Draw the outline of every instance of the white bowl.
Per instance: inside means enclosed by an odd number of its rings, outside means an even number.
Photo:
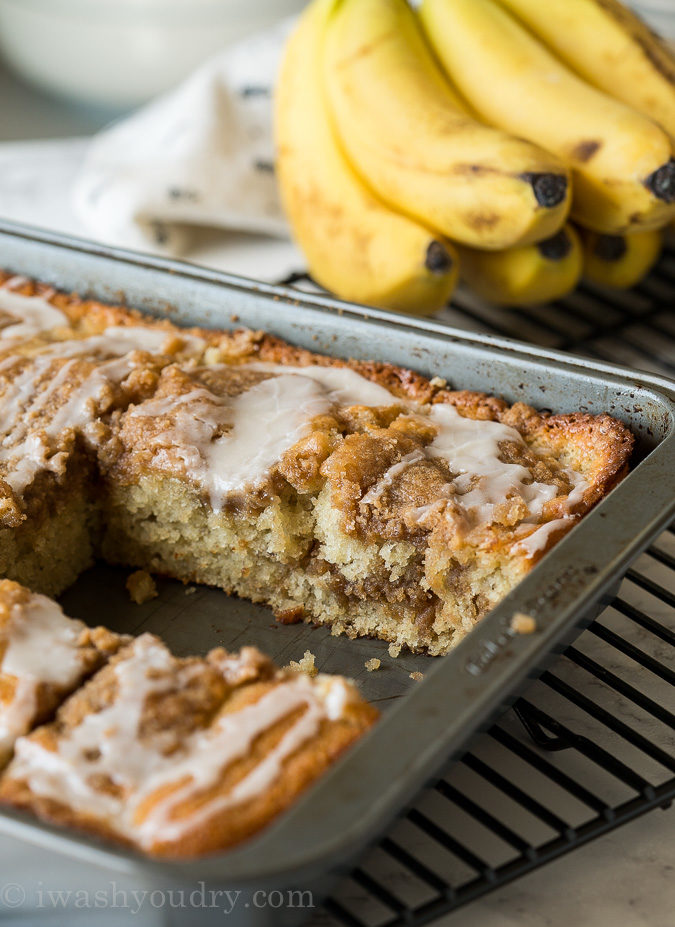
[[[135,106],[176,84],[205,60],[231,42],[272,24],[301,9],[307,0],[0,0],[0,48],[9,64],[26,79],[44,89],[86,103],[118,109]]]

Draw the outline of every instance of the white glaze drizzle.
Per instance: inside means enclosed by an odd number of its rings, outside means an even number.
[[[459,474],[451,481],[456,492],[455,501],[473,523],[490,523],[494,520],[495,508],[506,500],[518,496],[526,503],[530,518],[536,519],[541,516],[544,504],[556,497],[558,490],[554,484],[534,482],[529,470],[522,465],[503,462],[499,457],[501,442],[512,442],[524,448],[523,439],[516,429],[498,422],[472,419],[462,416],[449,403],[432,406],[431,418],[438,428],[438,433],[427,450],[430,455],[444,458],[453,473]]]
[[[46,383],[43,379],[50,369],[54,358],[38,356],[8,384],[0,406],[0,462],[3,478],[16,493],[22,493],[41,469],[59,473],[65,462],[62,453],[55,453],[52,444],[68,429],[83,429],[95,419],[97,402],[111,383],[102,369],[93,369],[89,375],[69,392],[66,400],[57,407],[53,415],[38,421],[39,415],[62,387],[67,386],[76,361],[68,361]]]
[[[11,749],[17,737],[28,731],[35,716],[37,688],[41,684],[52,684],[62,689],[68,688],[76,682],[81,672],[81,660],[77,645],[81,634],[85,627],[81,622],[66,617],[57,603],[42,595],[32,594],[27,602],[14,604],[11,608],[8,622],[0,629],[0,638],[6,645],[0,665],[0,673],[15,677],[17,681],[12,700],[8,705],[0,704],[0,758]]]
[[[473,528],[494,522],[496,508],[510,499],[521,498],[527,507],[525,522],[534,523],[541,518],[545,503],[557,497],[557,485],[533,481],[530,471],[524,466],[500,460],[502,442],[509,442],[524,448],[524,441],[516,429],[494,421],[476,420],[461,416],[451,404],[440,404],[432,407],[428,415],[437,428],[437,433],[431,444],[422,450],[412,452],[388,469],[363,497],[362,504],[375,504],[384,491],[410,466],[424,459],[444,458],[454,476],[438,498],[409,512],[407,517],[424,527],[430,517],[443,509],[445,500],[452,499],[456,508]],[[588,485],[581,475],[570,469],[564,469],[565,474],[573,486],[568,501],[569,506],[579,501]]]
[[[204,340],[197,336],[179,330],[173,331],[167,331],[157,327],[135,326],[110,326],[104,330],[102,334],[84,339],[88,345],[88,349],[103,356],[120,356],[138,350],[146,351],[151,354],[161,354],[166,352],[168,346],[173,342],[180,342],[180,349],[195,353],[202,350],[205,346]]]
[[[159,328],[140,326],[109,326],[102,333],[81,338],[74,338],[53,343],[42,349],[42,354],[57,357],[66,357],[85,356],[95,360],[103,360],[109,358],[122,357],[135,351],[144,351],[151,354],[162,354],[171,342],[180,342],[180,347],[191,352],[197,352],[204,347],[204,341],[197,336],[180,332],[171,332]]]
[[[62,453],[54,453],[50,444],[69,428],[84,430],[96,419],[97,403],[110,385],[121,381],[133,369],[136,351],[159,352],[173,334],[160,329],[140,326],[116,326],[107,328],[102,334],[80,339],[73,339],[48,345],[29,362],[28,366],[8,384],[0,404],[0,465],[4,465],[3,477],[16,493],[22,493],[41,469],[59,473],[64,464]],[[37,422],[32,430],[31,423],[61,387],[66,386],[78,357],[94,361],[96,365],[79,385],[75,387],[49,420]],[[70,358],[47,383],[41,381],[57,358]],[[0,370],[11,367],[16,361],[10,357],[0,363]],[[196,348],[200,339],[193,336],[185,343]]]
[[[119,326],[107,326],[101,334],[52,344],[48,350],[58,356],[73,356],[77,354],[94,354],[108,357],[121,356],[135,350],[141,350],[156,354],[161,352],[168,343],[179,338],[184,347],[196,352],[205,348],[205,341],[197,336],[180,330],[170,331],[151,326]],[[19,285],[26,282],[25,278],[17,277],[6,282],[5,286],[0,288],[0,318],[5,314],[16,320],[0,328],[0,339],[16,341],[24,340],[69,324],[67,315],[43,297],[27,296],[12,291],[11,285]]]
[[[375,484],[373,484],[361,500],[361,504],[370,505],[376,505],[379,500],[386,490],[392,486],[397,477],[404,473],[408,468],[414,464],[428,459],[423,449],[420,448],[402,457],[400,461],[392,465]]]
[[[164,449],[168,445],[181,459],[187,477],[207,492],[214,510],[220,511],[228,494],[245,486],[257,487],[286,451],[309,432],[311,420],[331,409],[330,399],[319,383],[311,378],[289,373],[263,380],[233,398],[221,398],[201,388],[177,397],[164,397],[146,402],[132,411],[131,415],[156,416],[171,412],[174,416],[172,426],[153,441],[156,445],[155,464],[170,466],[170,458]],[[219,434],[225,426],[228,433]]]
[[[538,527],[530,534],[519,540],[512,546],[511,550],[516,553],[524,553],[528,559],[532,559],[537,553],[545,548],[551,535],[569,523],[572,516],[567,515],[563,517],[552,520]]]
[[[348,367],[311,365],[298,367],[259,362],[247,364],[248,369],[284,375],[291,374],[311,379],[320,385],[328,394],[331,404],[347,408],[353,406],[371,406],[411,405],[410,403],[398,399],[389,390],[365,377]]]
[[[69,324],[65,314],[42,297],[31,297],[23,296],[5,288],[0,288],[0,316],[6,314],[17,320],[0,328],[0,340],[22,340],[31,338],[46,331]]]
[[[255,363],[246,365],[246,369],[275,374],[251,387],[233,398],[222,399],[201,388],[176,397],[165,397],[148,401],[132,411],[131,415],[152,416],[174,413],[173,422],[165,432],[153,440],[156,446],[155,464],[171,468],[171,455],[166,452],[167,445],[182,462],[186,477],[207,492],[213,509],[220,512],[228,495],[245,487],[255,487],[261,484],[283,455],[311,430],[311,420],[339,406],[368,405],[390,405],[397,400],[387,390],[348,368],[315,366],[301,367]],[[219,434],[225,426],[228,433]]]
[[[392,466],[366,493],[361,503],[373,505],[398,476],[417,461],[442,457],[454,475],[443,498],[453,497],[456,506],[472,527],[493,523],[496,507],[511,499],[521,499],[526,505],[528,523],[541,519],[544,505],[558,496],[557,485],[534,481],[527,467],[500,460],[502,441],[526,447],[518,430],[501,423],[462,417],[451,404],[439,404],[427,409],[397,400],[389,391],[348,368],[315,366],[301,367],[253,363],[246,368],[275,374],[232,399],[221,399],[200,388],[178,397],[167,397],[145,403],[131,414],[153,416],[174,412],[174,420],[164,433],[156,437],[156,465],[171,467],[171,457],[166,448],[182,461],[186,477],[208,492],[212,506],[219,512],[229,492],[258,485],[277,462],[310,429],[312,417],[337,408],[356,405],[385,406],[399,404],[433,422],[438,431],[430,446],[411,453]],[[564,471],[574,487],[569,502],[578,501],[587,485],[580,475],[569,469]],[[422,521],[429,512],[426,506],[411,515]],[[226,426],[227,433],[213,437]]]
[[[12,290],[31,282],[29,278],[23,275],[17,274],[7,279],[3,285],[7,289]]]
[[[134,641],[132,655],[114,666],[118,684],[114,702],[99,712],[88,714],[58,742],[56,751],[46,750],[34,740],[20,738],[8,776],[26,780],[34,794],[65,802],[77,812],[88,813],[107,820],[119,832],[137,840],[146,848],[158,840],[174,840],[220,811],[249,800],[266,791],[278,777],[286,759],[316,734],[323,720],[341,718],[352,693],[344,681],[326,676],[311,680],[302,674],[281,682],[255,702],[235,712],[222,713],[209,728],[196,730],[184,739],[178,748],[165,755],[161,731],[151,742],[140,741],[139,730],[147,697],[159,695],[177,684],[171,656],[162,643],[146,634]],[[257,737],[298,709],[305,709],[270,752],[226,794],[215,796],[199,806],[191,815],[173,819],[171,814],[179,804],[215,786],[230,763],[247,756]],[[91,781],[93,777],[106,776],[124,792],[119,797],[100,792]],[[164,793],[144,817],[138,810],[160,790]],[[170,785],[183,783],[171,792]]]

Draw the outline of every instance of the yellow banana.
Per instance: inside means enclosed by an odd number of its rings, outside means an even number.
[[[321,60],[325,25],[334,0],[316,0],[306,10],[287,47],[278,84],[275,105],[275,128],[278,157],[277,168],[282,198],[293,232],[307,259],[314,279],[343,298],[390,309],[426,314],[437,310],[448,300],[458,275],[456,253],[425,227],[390,210],[364,187],[347,163],[339,147],[327,112],[322,84]]]
[[[671,50],[636,14],[615,0],[499,0],[503,5],[516,15],[568,65],[592,85],[617,98],[657,122],[675,139],[675,59]]]
[[[620,236],[603,235],[580,229],[584,255],[584,275],[586,279],[598,285],[619,289],[627,289],[637,284],[648,274],[659,258],[663,245],[663,232],[656,230]]]
[[[551,238],[538,243],[497,252],[490,252],[460,247],[461,276],[471,289],[489,302],[505,305],[528,305],[545,303],[569,293],[576,287],[582,273],[582,251],[578,234],[568,225]]]
[[[556,157],[530,143],[480,124],[468,112],[435,63],[406,0],[336,0],[326,35],[324,71],[326,87],[341,142],[354,168],[385,202],[452,238],[472,246],[495,249],[546,238],[562,226],[569,208],[568,171]]]
[[[601,232],[617,234],[662,226],[675,216],[675,166],[669,137],[661,128],[641,114],[587,84],[567,68],[529,32],[493,0],[424,0],[420,14],[427,34],[448,75],[480,117],[490,123],[549,148],[572,167],[574,192],[572,214],[581,224]]]

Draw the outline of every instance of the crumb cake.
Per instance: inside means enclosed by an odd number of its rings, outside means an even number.
[[[349,636],[368,635],[430,654],[446,653],[626,473],[634,439],[624,425],[607,415],[554,415],[478,393],[460,391],[393,365],[338,360],[293,347],[265,333],[185,330],[131,311],[61,294],[42,284],[0,273],[0,578],[0,675],[0,801],[156,856],[187,857],[230,847],[263,828],[375,722],[377,715],[346,679],[279,669],[253,647],[232,655],[219,648],[202,657],[177,658],[152,634],[132,639],[67,618],[43,593],[58,594],[97,557],[130,567],[129,594],[143,602],[155,591],[150,572],[209,585],[270,605],[282,624],[308,620]],[[309,651],[298,666],[316,672]]]
[[[335,633],[378,636],[398,647],[438,654],[447,652],[626,472],[634,438],[623,424],[605,414],[552,414],[483,394],[449,389],[444,383],[388,364],[338,360],[293,347],[265,333],[183,330],[124,309],[89,302],[16,278],[0,278],[0,416],[4,437],[0,449],[0,573],[52,594],[65,587],[92,557],[197,583],[206,583],[271,606],[282,621],[304,620],[329,625]]]
[[[57,603],[42,595],[33,593],[18,584],[8,580],[0,580],[0,769],[8,761],[18,738],[49,717],[60,703],[88,676],[94,673],[129,639],[102,628],[89,628],[80,621],[66,617]]]
[[[75,827],[157,856],[188,857],[224,849],[256,833],[286,807],[373,723],[377,714],[344,678],[321,675],[314,677],[278,669],[255,649],[247,646],[236,655],[217,648],[202,658],[175,658],[157,637],[146,633],[127,645],[60,707],[54,720],[16,741],[14,758],[0,778],[0,802],[31,810],[45,820]]]

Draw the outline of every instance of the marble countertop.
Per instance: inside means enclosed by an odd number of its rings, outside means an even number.
[[[675,814],[657,810],[630,823],[437,921],[435,927],[569,927],[675,927]],[[86,141],[73,142],[68,159],[59,159],[64,147],[7,145],[27,140],[81,137],[89,135],[109,120],[111,114],[75,109],[40,94],[17,82],[0,64],[0,97],[3,114],[0,124],[0,216],[52,225],[46,214],[54,215],[52,196],[60,197],[62,223],[68,231],[78,231],[77,225],[66,209],[68,184],[72,173],[72,151],[83,151]],[[52,885],[94,885],[97,877],[87,869],[0,835],[0,916],[4,924],[57,924],[55,911],[43,912],[44,920],[28,902],[18,905],[4,904],[3,885],[9,883],[35,884],[47,874]],[[252,275],[263,260],[272,269],[271,278],[298,264],[298,253],[285,243],[230,238],[226,269]],[[82,910],[82,924],[128,924],[128,912]],[[149,912],[143,924],[163,924],[156,912]],[[68,914],[68,924],[80,924],[77,910]],[[318,916],[309,922],[316,927],[326,922]],[[209,241],[204,246],[207,263],[223,263],[209,260]]]

